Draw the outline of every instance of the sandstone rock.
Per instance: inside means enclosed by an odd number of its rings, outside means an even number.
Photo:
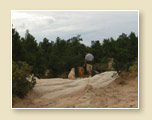
[[[117,78],[118,76],[116,71],[108,71],[110,72],[106,72],[99,74],[98,74],[90,78],[82,78],[80,79],[78,78],[74,80],[64,79],[60,78],[46,79],[38,79],[37,78],[35,87],[33,89],[33,93],[29,95],[25,99],[29,100],[31,102],[28,107],[45,108],[52,107],[68,107],[72,106],[77,107],[72,104],[75,102],[84,94],[88,91],[92,91],[93,89],[100,88],[109,84]],[[64,101],[69,104],[64,105]],[[85,98],[86,101],[88,97],[85,97]],[[88,100],[88,105],[89,103],[89,98]],[[83,101],[84,99],[84,98],[82,99]]]

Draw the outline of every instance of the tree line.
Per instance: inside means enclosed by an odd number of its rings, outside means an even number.
[[[122,33],[115,41],[112,37],[110,38],[104,39],[102,43],[101,44],[100,40],[95,40],[91,41],[91,46],[85,46],[87,45],[81,43],[83,40],[80,35],[75,36],[66,40],[62,39],[58,36],[55,41],[51,41],[47,38],[44,38],[43,41],[38,43],[34,36],[30,34],[30,33],[27,29],[24,37],[21,37],[15,28],[12,28],[12,58],[13,62],[17,62],[20,61],[24,62],[33,68],[31,72],[38,77],[42,78],[45,77],[45,73],[48,69],[49,71],[48,77],[59,77],[65,75],[67,75],[72,67],[78,68],[76,67],[81,66],[83,66],[84,61],[85,51],[88,51],[93,54],[95,58],[94,63],[94,69],[101,71],[109,70],[107,68],[108,58],[113,58],[115,63],[113,66],[116,71],[128,71],[130,66],[138,59],[138,37],[132,32],[128,35],[124,33]]]

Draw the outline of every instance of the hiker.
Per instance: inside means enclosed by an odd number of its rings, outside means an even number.
[[[85,53],[84,68],[86,65],[86,69],[89,75],[90,78],[92,75],[92,64],[94,60],[94,56],[90,53],[87,51]]]

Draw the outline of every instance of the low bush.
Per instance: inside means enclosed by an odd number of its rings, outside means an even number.
[[[98,63],[93,65],[93,70],[99,72],[99,73],[103,72],[108,71],[108,67],[107,63]]]
[[[133,62],[133,65],[129,67],[129,70],[132,74],[134,72],[138,72],[138,61],[137,60]]]
[[[18,62],[14,62],[13,60],[12,65],[12,94],[17,96],[21,98],[25,98],[23,97],[26,96],[29,91],[33,88],[36,82],[36,79],[32,76],[30,80],[28,79],[27,79],[30,75],[32,70],[32,66],[31,68],[27,63],[19,61]]]

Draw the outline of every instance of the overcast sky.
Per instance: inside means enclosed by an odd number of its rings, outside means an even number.
[[[12,11],[11,15],[13,27],[19,32],[20,36],[24,37],[26,29],[27,30],[28,29],[38,42],[43,41],[44,36],[45,37],[51,41],[51,40],[55,41],[57,36],[58,37],[59,37],[66,40],[70,38],[79,34],[80,34],[83,39],[83,43],[86,45],[90,45],[92,40],[100,40],[101,42],[105,39],[112,37],[116,40],[122,33],[126,33],[128,36],[131,32],[135,32],[135,33],[138,37],[138,11],[42,11],[38,10],[40,11]]]

